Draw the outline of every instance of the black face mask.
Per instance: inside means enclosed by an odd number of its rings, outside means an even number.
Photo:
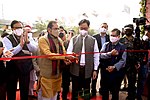
[[[126,30],[125,33],[127,36],[131,36],[133,32],[132,30]]]
[[[125,32],[125,33],[127,36],[131,36],[133,34],[129,32]]]

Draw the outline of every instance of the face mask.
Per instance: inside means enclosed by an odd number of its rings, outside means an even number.
[[[58,37],[59,35],[59,34],[58,30],[56,30],[52,32],[52,34],[54,37]]]
[[[107,31],[108,30],[104,28],[100,28],[99,31],[99,33],[106,33]]]
[[[117,42],[119,39],[120,38],[116,37],[110,36],[110,41],[113,43]]]
[[[32,33],[28,33],[29,38],[32,38]]]
[[[125,33],[127,36],[131,36],[133,34],[128,32],[127,32]]]
[[[23,32],[23,29],[15,29],[17,30],[13,30],[13,31],[17,36],[21,36]]]
[[[148,36],[144,35],[143,38],[144,41],[147,41],[148,40]]]
[[[79,30],[79,33],[83,36],[87,35],[89,33],[87,31],[83,30]]]
[[[129,30],[125,31],[125,33],[127,36],[131,36],[133,32],[131,31],[133,30]]]

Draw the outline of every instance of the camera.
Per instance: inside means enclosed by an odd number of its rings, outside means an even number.
[[[133,23],[136,23],[138,25],[145,25],[147,20],[147,18],[143,17],[139,17],[141,18],[133,18]]]

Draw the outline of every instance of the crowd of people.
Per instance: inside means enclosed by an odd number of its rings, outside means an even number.
[[[111,100],[119,100],[119,92],[121,88],[122,81],[126,79],[124,88],[127,88],[127,94],[126,100],[143,100],[142,97],[144,89],[145,83],[150,84],[149,64],[150,34],[150,28],[145,29],[145,34],[141,38],[137,37],[137,34],[135,33],[133,24],[129,24],[124,26],[123,31],[121,31],[117,28],[112,29],[109,33],[107,23],[103,23],[100,25],[98,33],[93,35],[89,35],[90,21],[86,19],[82,19],[79,23],[78,31],[71,30],[67,31],[55,21],[50,21],[47,26],[47,32],[42,32],[39,36],[37,41],[35,41],[32,35],[32,27],[28,25],[23,25],[23,23],[19,21],[15,20],[12,21],[10,26],[12,31],[9,35],[5,30],[1,36],[2,40],[0,43],[0,53],[2,60],[0,60],[0,100],[16,100],[17,83],[19,80],[20,98],[22,100],[28,100],[28,96],[33,96],[34,86],[36,80],[38,81],[36,90],[38,95],[38,100],[60,100],[60,96],[64,100],[69,100],[66,95],[69,93],[70,81],[72,84],[72,92],[72,100],[78,100],[79,96],[85,100],[89,100],[93,97],[98,93],[102,96],[102,100],[109,100],[110,93],[112,96]],[[147,98],[150,100],[150,85],[147,85],[148,92]],[[100,83],[100,87],[97,92],[96,85],[98,83]],[[98,81],[98,73],[102,77]],[[127,80],[128,86],[125,85]]]

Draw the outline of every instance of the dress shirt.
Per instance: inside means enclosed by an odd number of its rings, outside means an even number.
[[[101,40],[101,44],[103,47],[103,45],[106,41],[106,34],[102,36],[100,33]]]
[[[21,48],[20,43],[15,47],[14,48],[10,40],[6,37],[4,37],[2,41],[3,41],[4,47],[5,47],[4,52],[8,50],[9,50],[13,49],[12,53],[14,54],[12,55],[15,55],[19,53],[22,49],[22,46]],[[27,46],[30,52],[33,52],[37,50],[37,46],[35,44],[34,46],[34,42],[33,44],[31,40],[29,44],[27,44]]]
[[[83,37],[83,41],[82,50],[81,54],[80,63],[81,66],[85,66],[85,37]]]

